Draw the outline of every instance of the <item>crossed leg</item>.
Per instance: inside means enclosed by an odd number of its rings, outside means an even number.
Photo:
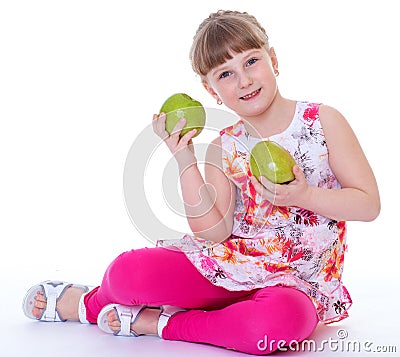
[[[162,248],[145,248],[126,252],[117,257],[110,265],[105,274],[101,285],[85,295],[84,300],[87,311],[86,319],[96,324],[98,314],[103,307],[111,303],[133,306],[142,304],[152,308],[145,309],[130,328],[138,334],[157,334],[158,310],[153,308],[164,305],[174,305],[190,310],[172,316],[161,334],[164,339],[178,340],[211,344],[254,354],[267,354],[278,348],[276,344],[260,348],[260,343],[267,335],[269,340],[302,341],[314,331],[318,321],[314,306],[311,301],[304,293],[292,288],[276,286],[252,291],[230,291],[212,284],[198,272],[182,252]],[[57,306],[63,318],[76,320],[73,310],[77,310],[77,302],[83,292],[69,287]],[[117,331],[121,325],[112,310],[108,315],[108,324],[112,330]],[[45,306],[45,300],[38,297],[34,305],[38,312]],[[67,313],[68,308],[71,314]]]

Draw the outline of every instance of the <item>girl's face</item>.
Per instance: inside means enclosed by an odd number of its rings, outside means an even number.
[[[268,52],[265,48],[248,50],[240,53],[232,53],[233,58],[213,69],[207,74],[203,84],[209,93],[217,99],[221,99],[226,106],[235,112],[241,117],[246,119],[260,115],[266,111],[275,97],[277,90],[276,76],[274,72],[278,65],[274,50],[271,48]]]

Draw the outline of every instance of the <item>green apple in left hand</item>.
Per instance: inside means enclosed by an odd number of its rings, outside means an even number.
[[[275,142],[268,140],[257,143],[252,149],[250,159],[250,168],[251,172],[258,180],[261,175],[265,177],[270,181],[274,183],[281,184],[289,183],[295,179],[293,168],[296,164],[295,160],[287,150]]]

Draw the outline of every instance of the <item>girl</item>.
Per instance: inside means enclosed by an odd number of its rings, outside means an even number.
[[[98,324],[102,330],[118,335],[135,336],[152,333],[166,339],[205,343],[253,354],[265,355],[296,341],[301,342],[313,332],[319,321],[329,323],[346,318],[352,300],[341,280],[346,242],[346,220],[372,221],[379,214],[380,204],[377,186],[373,173],[350,126],[339,112],[325,105],[290,100],[282,97],[277,87],[278,60],[263,27],[250,14],[231,11],[217,11],[204,20],[196,33],[190,54],[193,69],[200,77],[205,88],[219,104],[223,103],[238,115],[240,121],[221,131],[219,136],[209,146],[205,168],[205,180],[200,173],[191,142],[195,129],[180,138],[179,134],[184,125],[183,119],[170,136],[165,129],[165,114],[153,116],[154,132],[162,138],[178,162],[182,192],[188,221],[194,235],[174,241],[159,241],[158,247],[133,250],[122,254],[113,261],[106,271],[101,286],[95,288],[50,281],[31,287],[24,300],[24,311],[28,317],[49,321],[76,320]],[[274,184],[263,177],[258,181],[251,173],[249,167],[249,153],[256,143],[267,138],[279,143],[291,153],[297,164],[293,169],[295,180],[285,185]]]

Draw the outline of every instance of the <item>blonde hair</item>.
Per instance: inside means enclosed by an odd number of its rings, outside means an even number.
[[[208,72],[219,65],[223,64],[227,60],[232,58],[232,53],[238,53],[255,48],[259,49],[263,47],[269,48],[268,37],[265,30],[259,23],[255,17],[245,12],[232,11],[226,10],[219,10],[218,12],[210,14],[200,25],[194,37],[193,43],[190,52],[190,58],[193,70],[201,76],[206,76]]]

